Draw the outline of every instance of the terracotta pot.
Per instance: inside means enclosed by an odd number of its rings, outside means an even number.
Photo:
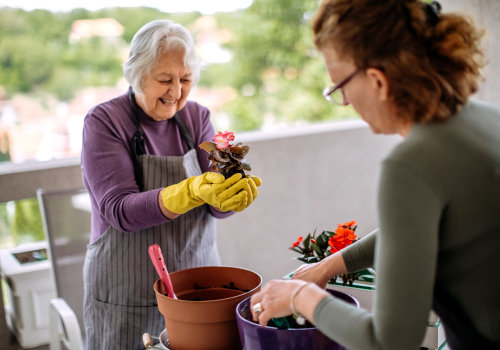
[[[158,279],[154,284],[159,310],[164,317],[170,346],[174,350],[230,350],[241,349],[241,345],[236,320],[235,309],[239,302],[260,290],[262,279],[260,275],[247,269],[225,266],[209,266],[182,270],[170,273],[170,276],[174,290],[179,299],[168,298],[162,283]]]
[[[236,310],[237,322],[242,345],[245,350],[342,350],[346,350],[345,348],[323,334],[316,327],[289,329],[280,329],[276,327],[263,326],[253,321],[249,307],[251,305],[249,296],[238,304]],[[332,295],[341,299],[359,308],[359,302],[353,297],[343,292],[332,290],[328,290]]]

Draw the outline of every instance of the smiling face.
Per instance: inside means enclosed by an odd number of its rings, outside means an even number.
[[[372,131],[377,134],[391,134],[398,133],[405,137],[412,125],[407,122],[403,122],[402,119],[397,117],[397,110],[396,106],[389,95],[389,82],[385,74],[379,68],[366,68],[357,74],[346,84],[342,88],[345,105],[351,104],[360,115],[363,120],[368,123]],[[338,54],[338,52],[332,47],[323,47],[321,51],[328,73],[332,82],[337,83],[343,80],[358,69],[352,60],[348,60]]]
[[[146,114],[156,121],[161,121],[166,120],[174,116],[177,111],[184,107],[185,104],[192,87],[192,73],[190,69],[184,65],[184,49],[176,49],[163,51],[158,58],[155,65],[149,74],[144,77],[141,84],[142,88],[142,92],[136,92],[136,101]]]

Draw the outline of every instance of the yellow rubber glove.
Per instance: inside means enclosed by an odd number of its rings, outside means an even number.
[[[247,207],[257,198],[258,194],[258,186],[262,185],[262,181],[259,177],[251,175],[246,175],[246,177],[249,181],[250,190],[251,190],[249,194],[249,198],[248,202]]]
[[[206,203],[222,211],[240,211],[247,207],[251,191],[248,178],[242,178],[241,174],[236,174],[226,180],[223,175],[213,172],[208,172],[201,175],[192,177],[182,181],[177,184],[166,187],[161,192],[161,198],[166,209],[177,214],[182,214],[194,208]]]

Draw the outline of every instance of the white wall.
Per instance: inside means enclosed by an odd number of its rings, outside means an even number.
[[[485,81],[481,83],[480,91],[476,94],[475,98],[500,106],[500,42],[498,38],[500,35],[500,0],[440,0],[444,12],[456,12],[465,13],[473,17],[477,25],[485,30],[485,34],[483,42],[488,63],[484,71]]]

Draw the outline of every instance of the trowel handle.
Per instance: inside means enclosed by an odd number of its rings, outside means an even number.
[[[148,250],[150,257],[159,276],[161,281],[165,288],[169,297],[177,299],[175,294],[173,288],[166,266],[161,250],[158,244],[154,244],[149,246]]]
[[[154,345],[152,337],[149,333],[144,333],[143,336],[143,343],[146,348],[147,349],[151,349]]]

